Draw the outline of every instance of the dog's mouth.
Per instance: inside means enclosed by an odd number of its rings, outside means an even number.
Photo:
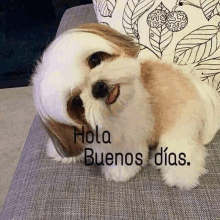
[[[120,94],[120,85],[118,84],[114,86],[110,89],[105,101],[106,101],[107,106],[108,105],[111,105],[116,102]]]

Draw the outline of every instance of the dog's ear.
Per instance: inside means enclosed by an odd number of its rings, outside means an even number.
[[[121,33],[114,29],[102,24],[94,23],[90,23],[86,24],[83,24],[78,26],[77,28],[81,31],[92,33],[102,37],[112,43],[119,48],[121,52],[122,52],[128,57],[137,57],[140,51],[140,49],[139,45],[134,42],[132,38],[128,35],[121,34]]]
[[[43,121],[41,118],[41,121],[42,125],[48,134],[51,139],[58,154],[62,157],[73,157],[77,156],[81,153],[83,152],[84,144],[83,132],[85,134],[88,130],[88,126],[84,126],[83,125],[81,129],[77,128],[79,127],[67,125],[65,124],[59,123],[53,120]]]

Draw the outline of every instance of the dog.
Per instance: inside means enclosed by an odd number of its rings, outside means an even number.
[[[106,179],[121,182],[130,180],[149,162],[161,171],[162,178],[168,186],[175,186],[181,189],[190,189],[199,185],[199,177],[206,172],[205,165],[205,160],[207,153],[206,145],[212,140],[219,128],[220,120],[220,98],[215,89],[197,79],[191,74],[183,72],[176,66],[157,60],[145,60],[137,58],[140,51],[139,47],[128,35],[124,35],[111,28],[101,24],[84,24],[75,29],[69,30],[59,36],[46,48],[37,64],[32,78],[34,102],[41,119],[43,126],[50,136],[47,146],[47,152],[48,156],[65,163],[83,161],[90,165],[94,162],[99,165]],[[154,155],[149,159],[149,151],[152,147]]]

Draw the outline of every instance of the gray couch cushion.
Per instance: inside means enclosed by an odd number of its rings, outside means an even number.
[[[168,188],[162,181],[159,172],[149,165],[139,174],[129,182],[123,183],[107,182],[100,172],[99,167],[93,166],[86,166],[82,163],[72,164],[64,164],[56,162],[47,157],[45,153],[45,145],[48,139],[47,135],[44,131],[40,124],[39,116],[37,115],[34,120],[23,151],[1,214],[0,219],[5,220],[41,220],[95,219],[118,220],[145,219],[210,219],[220,219],[220,144],[219,142],[220,136],[219,132],[209,146],[209,158],[207,161],[207,168],[209,173],[201,178],[199,187],[189,191],[181,191],[176,188]],[[60,25],[64,27],[59,28],[58,34],[64,30],[73,27],[79,23],[80,15],[85,17],[81,21],[88,22],[87,18],[94,20],[92,4],[87,6],[78,7],[67,10]]]
[[[86,23],[96,23],[98,22],[94,11],[92,3],[87,5],[84,5],[75,7],[67,10],[61,20],[59,27],[57,31],[57,36],[64,32],[65,31],[78,26],[78,25]]]

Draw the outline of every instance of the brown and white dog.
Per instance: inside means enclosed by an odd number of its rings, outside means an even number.
[[[182,189],[190,189],[199,184],[199,178],[205,171],[205,158],[207,154],[207,150],[204,145],[210,142],[218,130],[220,123],[220,99],[216,91],[204,83],[195,79],[189,74],[181,72],[178,68],[164,63],[160,61],[144,60],[137,59],[139,48],[131,39],[108,27],[100,24],[86,24],[70,30],[55,39],[44,52],[41,59],[38,63],[32,79],[34,94],[35,106],[50,137],[47,147],[48,155],[58,161],[73,162],[80,160],[86,156],[85,149],[90,148],[96,156],[96,162],[101,164],[102,171],[107,179],[117,181],[126,181],[135,176],[148,161],[149,147],[156,146],[155,155],[150,161],[159,169],[166,184],[170,186],[176,186]]]

